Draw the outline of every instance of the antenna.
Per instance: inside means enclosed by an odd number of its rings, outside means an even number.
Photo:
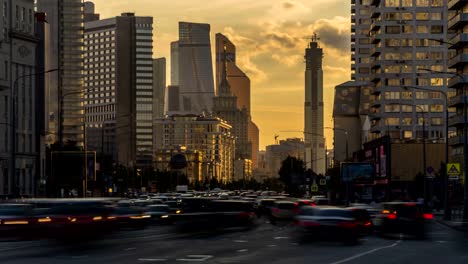
[[[316,35],[318,34],[314,32],[313,35],[307,37],[303,37],[302,39],[306,39],[311,41],[311,42],[315,42],[317,43],[320,38]],[[309,49],[310,47],[310,43],[308,45]]]

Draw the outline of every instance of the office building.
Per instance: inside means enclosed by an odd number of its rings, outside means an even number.
[[[216,46],[215,50],[216,58],[216,70],[215,74],[216,78],[216,93],[219,94],[219,87],[223,75],[224,59],[223,60],[224,48],[226,51],[226,64],[227,76],[232,94],[237,97],[237,101],[236,105],[238,109],[246,109],[249,117],[248,132],[248,140],[251,145],[251,150],[250,159],[252,160],[253,168],[257,168],[257,158],[259,147],[259,130],[257,126],[253,121],[251,115],[251,83],[249,78],[236,64],[236,47],[227,37],[220,33],[217,33],[215,37],[216,41]]]
[[[232,181],[234,170],[235,138],[231,131],[232,127],[225,121],[217,117],[193,115],[175,115],[167,117],[155,119],[155,131],[154,136],[155,148],[155,153],[159,153],[162,150],[168,150],[174,153],[183,145],[185,151],[202,153],[202,173],[197,181],[208,181],[213,178],[217,179],[220,182],[226,183]],[[155,163],[159,162],[156,156]],[[198,179],[189,179],[193,181]]]
[[[323,55],[323,51],[318,44],[316,35],[315,34],[305,51],[305,56],[304,56],[306,65],[305,72],[305,94],[304,117],[304,135],[306,147],[305,150],[305,159],[306,167],[311,169],[318,174],[325,174],[325,150],[324,129],[323,78],[322,63]]]
[[[178,69],[178,79],[177,83],[171,81],[172,85],[177,84],[179,87],[179,104],[181,112],[186,113],[200,114],[204,112],[210,112],[212,109],[214,93],[214,87],[210,37],[210,25],[197,23],[183,22],[179,22],[179,34],[178,47],[171,50],[178,50],[178,65],[173,69]]]
[[[85,72],[86,94],[85,98],[87,137],[87,146],[89,150],[95,150],[108,156],[112,156],[114,161],[125,166],[135,166],[142,167],[151,166],[153,145],[153,103],[154,99],[153,88],[153,45],[152,40],[153,18],[136,16],[132,13],[124,13],[120,16],[106,19],[92,21],[85,23],[85,45],[86,49],[85,66]]]
[[[447,74],[437,72],[444,72],[448,71],[449,52],[446,45],[438,41],[449,39],[447,20],[449,14],[447,8],[447,0],[436,0],[430,1],[424,0],[380,1],[353,0],[351,6],[352,13],[351,22],[352,79],[359,81],[370,81],[374,83],[374,92],[373,112],[369,115],[372,123],[371,128],[371,139],[389,135],[392,140],[405,141],[423,137],[422,124],[425,116],[427,138],[444,141],[447,136],[445,132],[445,100],[443,95],[437,91],[447,92]],[[434,90],[434,92],[418,90],[411,87]]]
[[[153,60],[153,118],[157,118],[164,117],[165,113],[165,108],[166,86],[166,58],[157,58]]]
[[[289,156],[294,157],[303,161],[306,147],[306,143],[302,139],[298,138],[287,138],[287,139],[279,141],[279,144],[270,145],[266,146],[265,158],[265,165],[268,176],[277,178],[279,175],[278,173],[283,161]]]
[[[171,42],[171,63],[170,65],[171,69],[170,74],[171,72],[171,85],[175,85],[173,86],[179,85],[179,41],[173,41],[175,42]]]
[[[252,167],[252,161],[249,159],[239,159],[234,161],[234,172],[233,181],[241,181],[239,180],[248,181],[253,180]]]
[[[38,133],[36,125],[36,85],[35,81],[36,67],[36,49],[37,41],[35,37],[34,12],[34,0],[2,0],[0,7],[0,28],[4,29],[0,37],[0,137],[0,194],[5,195],[17,194],[34,195],[38,169],[36,135]]]
[[[84,109],[83,105],[84,85],[83,79],[84,61],[84,7],[83,0],[37,0],[36,6],[38,12],[42,12],[46,14],[50,26],[51,46],[50,67],[60,69],[56,72],[50,73],[52,79],[49,104],[49,133],[56,136],[53,140],[62,143],[72,141],[76,142],[78,147],[83,147],[84,135]]]
[[[86,1],[88,2],[84,2],[84,22],[88,22],[98,20],[100,19],[100,15],[96,13],[95,12],[95,6],[93,2],[92,2]]]

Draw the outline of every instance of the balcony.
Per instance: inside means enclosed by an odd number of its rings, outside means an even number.
[[[450,107],[454,107],[459,105],[463,105],[467,100],[467,98],[468,96],[460,94],[461,95],[456,95],[448,99],[448,106]]]
[[[448,88],[461,88],[466,84],[468,84],[468,75],[464,75],[460,76],[457,75],[452,77],[448,80]]]
[[[449,68],[457,68],[466,64],[468,64],[468,54],[459,54],[449,59],[447,64]]]
[[[457,49],[462,48],[468,45],[468,34],[466,33],[458,33],[450,39],[449,40],[449,41],[447,42],[452,43],[449,47],[449,49]]]
[[[448,6],[448,10],[458,10],[464,6],[464,5],[468,4],[468,0],[449,0],[447,4]]]
[[[460,13],[449,19],[448,24],[448,28],[454,30],[454,29],[458,29],[468,24],[468,13]]]
[[[465,117],[461,115],[456,115],[449,117],[448,122],[448,126],[451,127],[456,127],[464,125],[464,123]]]
[[[448,143],[450,146],[463,145],[464,143],[464,136],[457,136],[449,138]]]

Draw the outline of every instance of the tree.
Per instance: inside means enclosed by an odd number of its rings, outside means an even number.
[[[304,188],[300,188],[305,185],[305,175],[304,162],[301,160],[294,157],[288,156],[282,163],[281,167],[278,173],[279,173],[280,177],[280,181],[284,183],[285,187],[285,191],[294,196],[302,196],[304,193]]]

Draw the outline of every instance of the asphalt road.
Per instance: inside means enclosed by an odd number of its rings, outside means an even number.
[[[144,230],[132,230],[117,232],[97,240],[69,243],[54,240],[26,241],[0,241],[0,263],[87,263],[188,263],[192,262],[213,263],[253,263],[257,264],[268,263],[318,263],[323,264],[360,263],[412,263],[437,264],[468,263],[468,235],[454,230],[437,223],[432,223],[428,240],[415,240],[399,236],[391,238],[383,238],[372,236],[362,239],[358,245],[351,246],[332,241],[322,242],[298,243],[291,226],[276,226],[263,222],[257,228],[246,231],[233,230],[208,234],[178,234],[170,227],[162,226],[151,227]]]

